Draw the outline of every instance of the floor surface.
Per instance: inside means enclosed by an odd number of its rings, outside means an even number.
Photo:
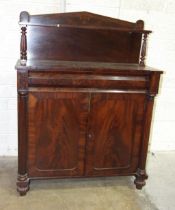
[[[132,177],[94,178],[96,179],[74,179],[31,181],[30,190],[26,196],[20,197],[16,191],[16,185],[15,187],[17,162],[16,158],[8,157],[0,157],[0,210],[175,210],[175,181],[174,179],[175,169],[174,165],[175,161],[175,152],[170,153],[162,153],[150,154],[148,158],[148,168],[149,178],[146,187],[140,191],[135,189]]]

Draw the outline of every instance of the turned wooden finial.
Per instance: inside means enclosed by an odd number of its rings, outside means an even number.
[[[19,22],[20,20],[19,24],[25,24],[25,23],[29,22],[30,18],[30,16],[28,12],[27,11],[23,11],[20,13]]]
[[[144,21],[142,20],[137,20],[136,23],[135,28],[139,30],[143,30],[144,28]]]
[[[142,66],[145,66],[145,60],[146,54],[147,42],[147,38],[148,34],[146,33],[144,33],[143,36],[142,44],[141,51],[140,63],[138,63]]]

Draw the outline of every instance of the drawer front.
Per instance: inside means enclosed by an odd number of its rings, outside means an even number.
[[[123,89],[144,90],[148,88],[149,84],[149,80],[147,76],[124,76],[112,75],[114,76],[106,75],[95,75],[71,74],[49,73],[30,73],[29,76],[29,86],[32,87],[63,87],[84,88],[90,88],[111,89]]]

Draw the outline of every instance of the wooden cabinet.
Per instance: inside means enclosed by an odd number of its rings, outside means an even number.
[[[147,175],[145,169],[149,135],[154,98],[157,93],[161,71],[145,66],[146,38],[150,31],[143,30],[143,20],[132,23],[85,12],[79,13],[70,13],[51,15],[30,15],[26,12],[21,12],[20,21],[22,33],[21,38],[21,57],[16,65],[18,81],[18,173],[17,188],[21,195],[25,195],[29,188],[29,181],[33,179],[73,177],[90,177],[103,176],[132,175],[136,177],[135,182],[136,186],[139,190],[144,186]]]
[[[141,137],[142,121],[144,118],[144,110],[146,99],[145,94],[138,94],[104,93],[95,93],[91,92],[87,93],[66,91],[60,93],[58,89],[56,92],[33,92],[29,93],[28,104],[28,156],[29,176],[35,176],[39,177],[48,176],[95,176],[112,175],[132,173],[136,171],[139,155],[139,149],[141,142]]]

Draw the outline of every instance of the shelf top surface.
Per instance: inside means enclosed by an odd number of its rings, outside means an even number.
[[[101,62],[97,62],[77,61],[67,61],[47,60],[27,60],[26,64],[24,65],[21,64],[20,60],[18,60],[16,66],[14,67],[18,70],[32,70],[36,71],[43,70],[57,70],[57,71],[61,70],[65,70],[70,71],[68,70],[87,71],[102,70],[106,70],[133,71],[159,71],[161,74],[162,72],[163,71],[147,66],[140,66],[139,64],[127,63],[119,63]]]

